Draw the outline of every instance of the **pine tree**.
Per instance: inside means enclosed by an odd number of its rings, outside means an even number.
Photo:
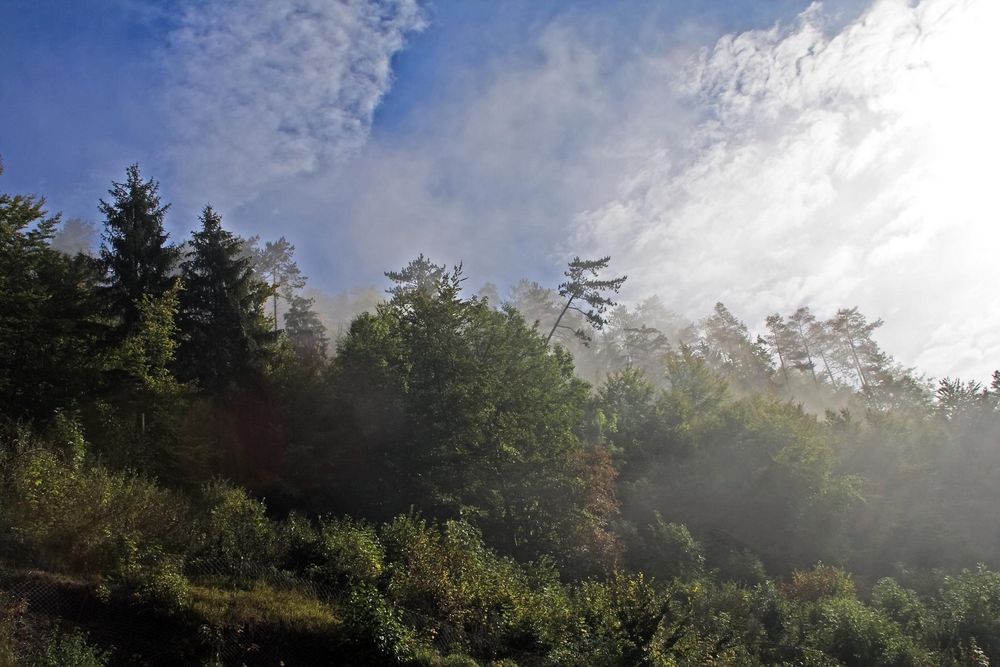
[[[564,326],[560,323],[569,309],[577,311],[593,329],[601,330],[607,322],[604,315],[608,308],[616,305],[615,301],[606,293],[617,293],[628,277],[624,276],[608,279],[599,279],[599,274],[610,264],[610,255],[594,260],[583,260],[579,257],[573,258],[564,274],[568,279],[559,286],[559,295],[567,299],[560,314],[553,325],[546,339],[546,345],[550,342],[557,329]],[[585,329],[579,328],[573,333],[586,342],[591,338]],[[586,305],[583,309],[574,303]]]
[[[305,279],[293,258],[295,247],[283,237],[275,241],[266,243],[263,249],[253,247],[253,265],[255,270],[270,287],[269,294],[272,300],[273,331],[278,332],[278,300],[280,296],[290,305],[296,289],[301,289],[305,284]]]
[[[722,372],[728,379],[736,381],[745,387],[757,387],[765,385],[770,379],[773,370],[772,361],[761,338],[753,341],[745,324],[733,315],[722,302],[716,304],[714,314],[704,319],[701,323],[702,334],[699,346],[702,355],[716,369]]]
[[[111,314],[117,318],[119,338],[123,338],[132,332],[141,318],[140,307],[144,297],[159,299],[170,289],[175,279],[173,273],[180,254],[176,247],[167,243],[168,235],[164,230],[163,221],[168,205],[162,205],[159,196],[159,184],[153,180],[143,181],[137,163],[128,167],[126,181],[122,183],[114,182],[109,192],[112,198],[110,202],[100,200],[100,209],[106,218],[101,258],[107,274],[107,292]]]
[[[202,229],[192,235],[191,250],[182,266],[184,289],[182,293],[180,319],[183,338],[179,356],[179,373],[182,378],[197,380],[202,388],[212,390],[224,387],[230,380],[255,367],[272,338],[263,307],[269,292],[267,286],[254,276],[250,258],[242,255],[242,240],[222,227],[221,218],[210,206],[206,206],[201,216]]]

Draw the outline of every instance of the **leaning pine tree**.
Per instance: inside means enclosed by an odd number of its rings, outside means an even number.
[[[618,292],[628,276],[605,279],[599,277],[600,272],[607,268],[610,261],[610,255],[594,260],[583,260],[576,256],[569,264],[564,274],[567,280],[559,286],[559,295],[567,299],[545,341],[548,345],[558,328],[573,329],[562,324],[563,318],[570,309],[579,313],[592,328],[599,330],[607,323],[604,314],[608,308],[617,305],[608,294]],[[573,330],[574,335],[587,343],[591,338],[584,328]]]

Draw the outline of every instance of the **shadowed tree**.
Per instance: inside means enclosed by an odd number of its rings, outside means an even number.
[[[51,248],[49,244],[58,223],[58,216],[47,217],[41,197],[0,194],[0,415],[10,418],[50,418],[55,409],[69,406],[92,391],[97,382],[99,342],[106,328],[94,295],[99,273],[94,260],[85,256],[70,257]]]
[[[613,561],[615,544],[607,523],[614,509],[613,472],[606,454],[586,446],[577,435],[587,401],[587,385],[575,377],[569,355],[563,350],[549,351],[544,341],[511,306],[497,312],[480,298],[462,299],[460,266],[450,271],[419,257],[403,270],[386,274],[399,285],[392,300],[355,320],[348,335],[341,342],[331,371],[336,391],[340,446],[326,447],[327,456],[344,447],[330,462],[343,469],[335,474],[346,482],[332,492],[345,495],[340,508],[355,512],[359,505],[380,516],[389,516],[412,507],[441,516],[463,517],[479,525],[492,542],[506,551],[533,558],[549,552],[590,568]]]
[[[184,289],[181,295],[180,323],[184,339],[179,353],[178,367],[181,378],[197,380],[202,387],[209,390],[218,389],[258,364],[272,338],[262,307],[268,295],[268,287],[254,275],[250,259],[242,254],[243,241],[222,227],[221,218],[210,206],[206,206],[201,216],[202,229],[192,235],[191,250],[182,266]]]
[[[328,348],[329,340],[326,334],[326,329],[313,309],[313,299],[293,295],[290,304],[290,309],[284,314],[286,336],[301,359],[322,359],[326,357]]]
[[[170,205],[162,205],[159,196],[159,184],[153,180],[143,181],[138,164],[128,166],[125,183],[114,182],[110,192],[111,202],[100,200],[100,209],[105,216],[105,229],[100,258],[107,272],[107,294],[112,315],[118,318],[118,332],[121,339],[132,332],[141,318],[140,305],[144,297],[159,299],[170,289],[175,279],[174,272],[180,252],[176,247],[167,243],[168,236],[163,227],[164,214]]]

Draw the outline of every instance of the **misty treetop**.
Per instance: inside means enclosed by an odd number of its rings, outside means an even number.
[[[807,307],[768,316],[757,333],[721,302],[697,322],[673,313],[656,296],[632,305],[613,302],[626,278],[606,276],[611,258],[572,259],[559,287],[521,282],[502,300],[495,286],[471,294],[460,263],[450,268],[422,255],[387,274],[387,297],[328,334],[325,294],[307,291],[290,242],[238,238],[222,214],[207,205],[183,244],[169,242],[158,184],[132,165],[100,208],[106,220],[99,258],[57,239],[60,221],[39,197],[0,194],[0,661],[29,664],[127,664],[132,660],[225,664],[345,662],[349,664],[628,665],[988,665],[1000,659],[1000,565],[1000,484],[1000,371],[988,383],[952,377],[933,382],[896,362],[875,340],[881,322],[848,307],[820,315]],[[373,301],[359,293],[343,303]]]

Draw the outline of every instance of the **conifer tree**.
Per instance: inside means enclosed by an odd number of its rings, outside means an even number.
[[[253,368],[260,359],[272,337],[262,308],[268,294],[267,286],[254,276],[250,258],[242,255],[242,240],[222,227],[221,218],[210,206],[205,206],[200,219],[203,228],[192,235],[191,250],[182,265],[184,288],[182,293],[180,319],[183,338],[179,356],[179,371],[182,378],[197,380],[203,389],[214,390],[223,387],[232,379]]]
[[[604,314],[608,308],[617,305],[608,293],[618,293],[628,276],[605,279],[598,278],[600,272],[607,268],[610,261],[610,255],[594,260],[584,260],[579,257],[574,257],[564,274],[568,280],[559,285],[559,295],[567,299],[560,314],[556,320],[546,339],[546,345],[550,342],[557,329],[564,326],[560,323],[569,309],[579,312],[592,328],[599,330],[607,323]],[[590,337],[584,328],[578,328],[573,334],[585,341],[589,341]]]
[[[293,258],[295,247],[282,236],[275,242],[267,242],[263,248],[253,247],[253,264],[256,271],[269,286],[269,295],[272,301],[273,331],[278,332],[278,300],[279,296],[284,299],[289,306],[296,290],[302,288],[305,284],[305,279]]]
[[[158,183],[151,179],[143,182],[138,164],[128,166],[125,183],[113,182],[110,201],[100,200],[100,209],[105,216],[105,229],[100,257],[107,273],[107,292],[111,314],[118,318],[119,337],[123,338],[132,332],[141,319],[140,305],[145,297],[158,300],[170,289],[175,279],[174,272],[180,253],[176,247],[167,243],[168,236],[163,227],[164,214],[170,206],[161,204]]]
[[[290,342],[298,355],[304,359],[324,359],[327,353],[329,341],[326,335],[326,329],[312,307],[314,299],[293,295],[291,299],[289,311],[284,316],[286,333]]]
[[[105,328],[93,295],[99,273],[94,261],[85,256],[69,257],[49,246],[58,222],[58,216],[47,216],[42,197],[0,194],[0,415],[9,418],[50,418],[55,409],[69,406],[92,391],[97,379],[97,353]]]

